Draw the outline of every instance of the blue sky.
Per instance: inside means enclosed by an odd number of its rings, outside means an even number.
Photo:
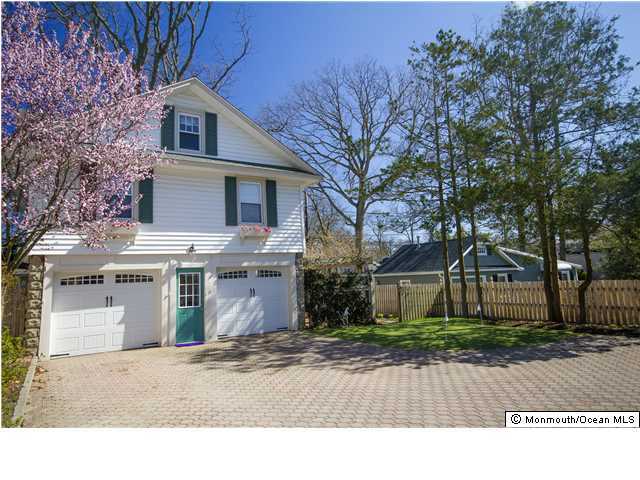
[[[439,29],[451,29],[464,36],[472,36],[477,22],[482,29],[487,30],[498,21],[505,2],[462,2],[458,3],[438,2],[426,3],[215,3],[207,35],[202,43],[200,60],[206,63],[206,44],[216,38],[223,47],[230,48],[235,38],[232,25],[236,9],[243,8],[250,18],[253,47],[252,55],[240,66],[234,83],[224,92],[235,105],[254,118],[265,104],[276,101],[286,94],[294,83],[313,77],[315,71],[336,58],[346,63],[368,56],[389,67],[400,67],[406,64],[409,45],[433,40]],[[640,60],[640,3],[612,3],[595,4],[605,17],[619,15],[618,30],[623,37],[620,43],[621,52],[636,62]],[[634,73],[633,83],[640,86],[640,69]]]

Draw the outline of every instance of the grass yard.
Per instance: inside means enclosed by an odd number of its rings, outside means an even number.
[[[375,344],[383,346],[415,350],[480,350],[510,347],[520,347],[550,343],[561,340],[575,334],[568,331],[550,329],[532,326],[481,325],[479,321],[456,318],[450,319],[445,331],[443,318],[424,318],[402,323],[379,325],[356,326],[343,328],[327,328],[314,330],[310,333],[341,339]]]

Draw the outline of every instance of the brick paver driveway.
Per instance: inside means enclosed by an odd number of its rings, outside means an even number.
[[[637,410],[640,406],[640,341],[616,337],[581,337],[541,347],[480,353],[432,353],[408,352],[295,333],[279,333],[261,336],[231,339],[208,345],[181,349],[172,347],[111,353],[41,362],[45,372],[38,375],[33,387],[25,421],[25,426],[340,426],[503,426],[505,410]]]

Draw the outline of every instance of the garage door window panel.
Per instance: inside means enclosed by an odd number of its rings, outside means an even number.
[[[104,284],[104,275],[85,275],[83,276],[75,276],[62,278],[60,281],[60,286],[68,286],[91,285],[99,285]]]
[[[277,278],[282,277],[282,272],[274,270],[263,270],[261,269],[257,271],[257,278]]]
[[[248,277],[248,272],[245,270],[239,270],[241,271],[236,271],[222,272],[218,274],[218,279],[222,280],[245,279]]]
[[[153,275],[137,274],[126,274],[116,274],[115,279],[115,284],[134,283],[149,283],[153,282]]]

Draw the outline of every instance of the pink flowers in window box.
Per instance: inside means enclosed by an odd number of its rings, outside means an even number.
[[[257,238],[265,238],[269,236],[272,232],[271,227],[259,225],[255,224],[256,225],[250,224],[252,225],[240,225],[240,234],[241,238],[248,238],[252,237]]]

